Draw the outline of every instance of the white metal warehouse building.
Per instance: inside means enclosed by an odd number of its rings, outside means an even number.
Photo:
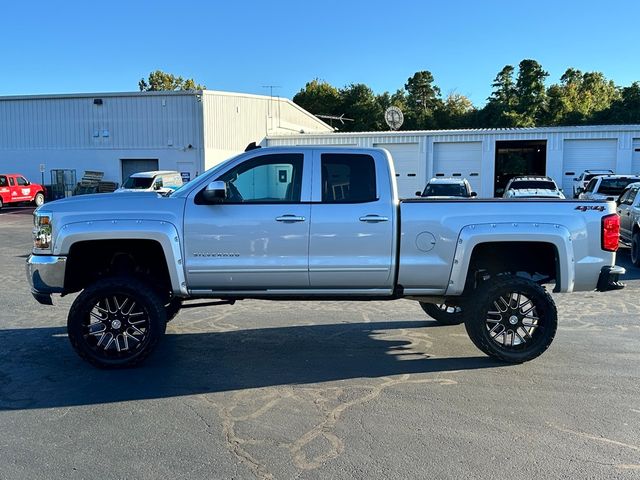
[[[512,173],[546,175],[555,179],[559,186],[571,197],[573,178],[586,169],[610,169],[617,173],[640,173],[640,125],[605,126],[491,129],[393,132],[302,134],[279,136],[270,134],[266,143],[271,146],[284,145],[333,145],[367,147],[383,147],[390,151],[394,159],[401,197],[413,196],[416,191],[423,189],[429,178],[436,177],[466,177],[481,197],[496,196],[501,174],[505,178]]]
[[[307,132],[332,132],[331,127],[285,98],[204,90],[191,92],[148,92],[21,96],[0,97],[0,173],[22,173],[31,181],[40,183],[42,175],[47,185],[50,181],[50,171],[54,169],[76,169],[78,180],[86,170],[104,172],[104,180],[120,183],[134,171],[157,170],[177,170],[191,178],[223,160],[242,151],[252,142],[261,143],[267,135]]]

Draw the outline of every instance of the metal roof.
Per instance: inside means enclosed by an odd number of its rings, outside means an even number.
[[[445,135],[458,134],[493,134],[516,133],[551,133],[574,132],[629,131],[640,131],[640,124],[623,124],[621,125],[598,125],[564,126],[526,127],[492,128],[468,129],[431,130],[378,131],[354,132],[342,132],[314,133],[291,135],[274,135],[267,137],[269,138],[332,137],[346,137],[385,136]]]

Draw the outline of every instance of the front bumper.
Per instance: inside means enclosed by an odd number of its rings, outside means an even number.
[[[597,285],[596,290],[602,292],[621,289],[625,287],[625,285],[619,281],[619,275],[622,275],[626,273],[626,270],[622,267],[616,265],[612,266],[608,266],[602,267],[598,281]]]
[[[26,271],[32,294],[39,303],[48,305],[52,305],[51,293],[62,293],[64,290],[64,282],[66,266],[66,257],[58,256],[34,255],[30,255],[26,263]]]

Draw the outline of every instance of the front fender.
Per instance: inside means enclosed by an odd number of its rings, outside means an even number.
[[[509,242],[535,242],[548,243],[554,245],[558,254],[558,264],[559,268],[556,291],[565,292],[573,291],[575,280],[575,273],[573,244],[570,232],[566,227],[555,224],[531,223],[494,223],[470,225],[462,228],[458,237],[451,275],[446,292],[447,296],[462,295],[465,285],[469,266],[474,248],[482,243]]]
[[[66,224],[59,230],[53,244],[53,255],[63,256],[68,254],[72,245],[78,242],[97,240],[125,240],[129,239],[148,240],[155,240],[161,245],[166,260],[173,292],[182,296],[188,296],[180,239],[177,228],[171,223],[163,221],[145,220],[104,220],[100,221],[89,221]]]

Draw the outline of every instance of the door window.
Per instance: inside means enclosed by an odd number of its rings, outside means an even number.
[[[377,200],[376,191],[375,162],[371,156],[359,154],[321,154],[322,203],[363,203]]]
[[[22,177],[16,177],[17,184],[20,186],[28,186],[29,184],[29,182],[25,179]]]
[[[7,177],[5,176],[0,176],[0,187],[7,187],[8,185]]]
[[[13,177],[9,177],[9,182],[10,186],[15,186],[14,178]]]
[[[225,181],[227,189],[227,199],[224,203],[300,203],[302,184],[302,172],[304,156],[300,154],[274,154],[261,156],[244,162],[221,176],[217,180]]]
[[[596,184],[598,180],[598,178],[593,178],[586,187],[585,192],[593,192]]]
[[[638,192],[638,189],[630,189],[627,198],[622,202],[628,205],[633,205],[633,204]]]

